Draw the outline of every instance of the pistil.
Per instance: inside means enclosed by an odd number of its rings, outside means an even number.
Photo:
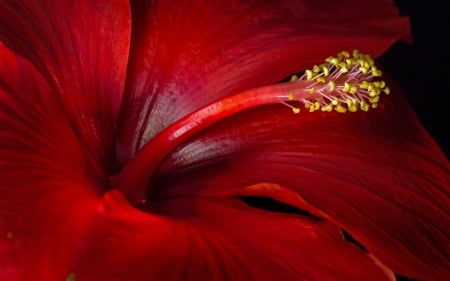
[[[126,165],[120,173],[112,178],[113,187],[121,190],[132,204],[139,205],[148,200],[147,190],[153,173],[157,167],[170,153],[187,140],[218,121],[239,112],[256,107],[271,104],[282,104],[290,108],[295,114],[300,113],[302,106],[310,112],[319,110],[327,112],[334,111],[338,113],[355,112],[359,109],[365,111],[377,107],[381,93],[387,94],[391,93],[384,81],[380,80],[382,73],[375,65],[373,59],[368,55],[362,54],[355,50],[351,55],[347,52],[341,52],[335,57],[328,57],[324,63],[307,70],[300,77],[293,75],[290,82],[272,85],[246,91],[224,98],[206,106],[180,119],[165,129],[147,143],[142,148]]]

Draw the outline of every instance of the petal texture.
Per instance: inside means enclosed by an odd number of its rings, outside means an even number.
[[[327,222],[291,215],[275,214],[250,208],[243,203],[236,200],[220,198],[200,199],[174,199],[154,206],[154,214],[146,214],[131,208],[120,193],[114,191],[105,195],[104,201],[82,244],[82,252],[75,274],[77,280],[139,280],[327,280],[389,280],[389,276],[369,257],[353,245],[346,242],[337,228]]]
[[[8,0],[0,2],[0,41],[16,53],[29,60],[44,77],[53,91],[53,99],[57,100],[77,134],[79,140],[92,156],[106,167],[110,164],[114,154],[114,124],[123,91],[128,58],[130,34],[130,11],[128,2],[123,0],[105,1],[35,1],[31,3],[27,1]],[[30,95],[25,91],[21,95]]]
[[[179,196],[217,196],[227,194],[244,194],[249,186],[262,183],[275,183],[290,191],[286,197],[280,190],[270,191],[265,190],[253,191],[253,196],[270,196],[294,205],[306,202],[301,208],[308,208],[347,230],[371,252],[389,267],[403,275],[426,280],[438,280],[443,276],[450,276],[448,268],[450,237],[449,221],[450,185],[448,161],[420,124],[401,94],[399,88],[395,88],[392,94],[384,100],[376,110],[351,114],[325,113],[319,112],[294,114],[283,105],[249,110],[223,120],[184,144],[165,161],[160,168],[160,175],[154,179],[153,187],[158,190],[153,193],[156,201]]]
[[[156,134],[176,120],[219,98],[248,89],[271,84],[292,74],[303,70],[331,54],[347,49],[360,48],[373,55],[378,55],[394,41],[407,36],[408,20],[399,17],[396,9],[390,1],[363,1],[348,0],[337,3],[333,1],[253,1],[150,1],[145,4],[141,1],[132,1],[133,29],[129,74],[119,128],[119,140],[118,151],[119,159],[123,164],[132,157],[137,150]]]
[[[1,1],[0,7],[0,130],[0,280],[64,280],[72,266],[76,242],[96,203],[97,194],[104,191],[106,176],[113,169],[114,147],[113,129],[124,85],[130,34],[130,15],[129,4],[125,1],[6,1]]]
[[[95,205],[98,184],[96,172],[102,168],[93,164],[86,154],[78,139],[48,84],[30,63],[14,54],[0,44],[0,214],[0,280],[35,280],[44,281],[63,280],[72,266],[77,240]]]
[[[392,280],[392,273],[378,261],[407,276],[431,280],[449,276],[449,173],[448,163],[399,95],[369,114],[333,115],[318,113],[294,116],[284,106],[269,106],[240,113],[210,127],[180,147],[162,163],[152,182],[154,203],[147,214],[131,208],[117,192],[107,193],[99,206],[97,197],[106,187],[105,178],[114,170],[115,122],[119,113],[119,140],[117,149],[120,165],[124,165],[146,142],[176,120],[215,100],[237,92],[272,83],[301,70],[340,50],[358,48],[378,56],[394,41],[407,35],[407,20],[402,19],[389,1],[369,2],[347,0],[337,4],[326,1],[311,3],[284,1],[244,2],[197,1],[188,5],[178,1],[132,2],[133,30],[128,79],[124,85],[129,49],[130,23],[128,2],[122,1],[60,1],[56,3],[36,1],[31,4],[8,0],[0,3],[0,40],[23,59],[0,45],[0,229],[0,279],[19,280],[62,280],[73,272],[77,280],[254,280]],[[295,215],[274,214],[251,208],[233,197],[243,195],[269,196],[306,209],[327,220],[316,220]],[[344,241],[340,228],[347,230],[367,247],[373,256]],[[191,199],[195,196],[215,198]]]

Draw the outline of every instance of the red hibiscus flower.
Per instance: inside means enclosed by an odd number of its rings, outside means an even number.
[[[371,58],[352,50],[357,49],[376,58],[398,39],[408,39],[408,22],[389,1],[130,1],[38,1],[5,0],[0,2],[0,216],[0,279],[16,281],[102,280],[395,280],[395,274],[423,280],[450,279],[449,170],[448,161],[421,125],[394,83],[383,77]],[[287,82],[281,82],[294,73],[302,73]],[[324,61],[342,50],[350,50]]]

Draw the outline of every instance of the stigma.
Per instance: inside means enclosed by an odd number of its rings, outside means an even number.
[[[383,72],[376,67],[374,61],[370,55],[360,53],[357,49],[350,53],[346,51],[338,53],[336,57],[329,57],[325,59],[325,62],[319,65],[315,65],[310,69],[306,70],[300,77],[293,75],[289,83],[293,83],[292,91],[285,94],[285,100],[281,103],[291,108],[294,113],[299,113],[302,106],[311,112],[319,110],[327,112],[335,111],[340,113],[355,112],[359,110],[366,111],[377,107],[382,93],[388,95],[390,91],[385,82],[380,79]]]

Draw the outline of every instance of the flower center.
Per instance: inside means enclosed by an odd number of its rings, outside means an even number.
[[[390,90],[380,78],[382,73],[375,65],[371,57],[354,50],[351,55],[345,51],[340,53],[335,57],[328,57],[323,64],[316,65],[299,77],[295,75],[291,76],[291,81],[250,90],[239,93],[225,98],[208,105],[180,119],[165,129],[147,143],[142,148],[126,165],[120,173],[111,179],[113,187],[121,190],[132,204],[139,205],[146,201],[148,196],[148,187],[154,170],[170,153],[187,140],[207,127],[224,118],[244,110],[259,106],[271,104],[282,104],[292,109],[293,113],[300,113],[302,105],[311,112],[318,110],[328,112],[335,111],[339,113],[362,111],[377,107],[381,93],[389,94]]]

